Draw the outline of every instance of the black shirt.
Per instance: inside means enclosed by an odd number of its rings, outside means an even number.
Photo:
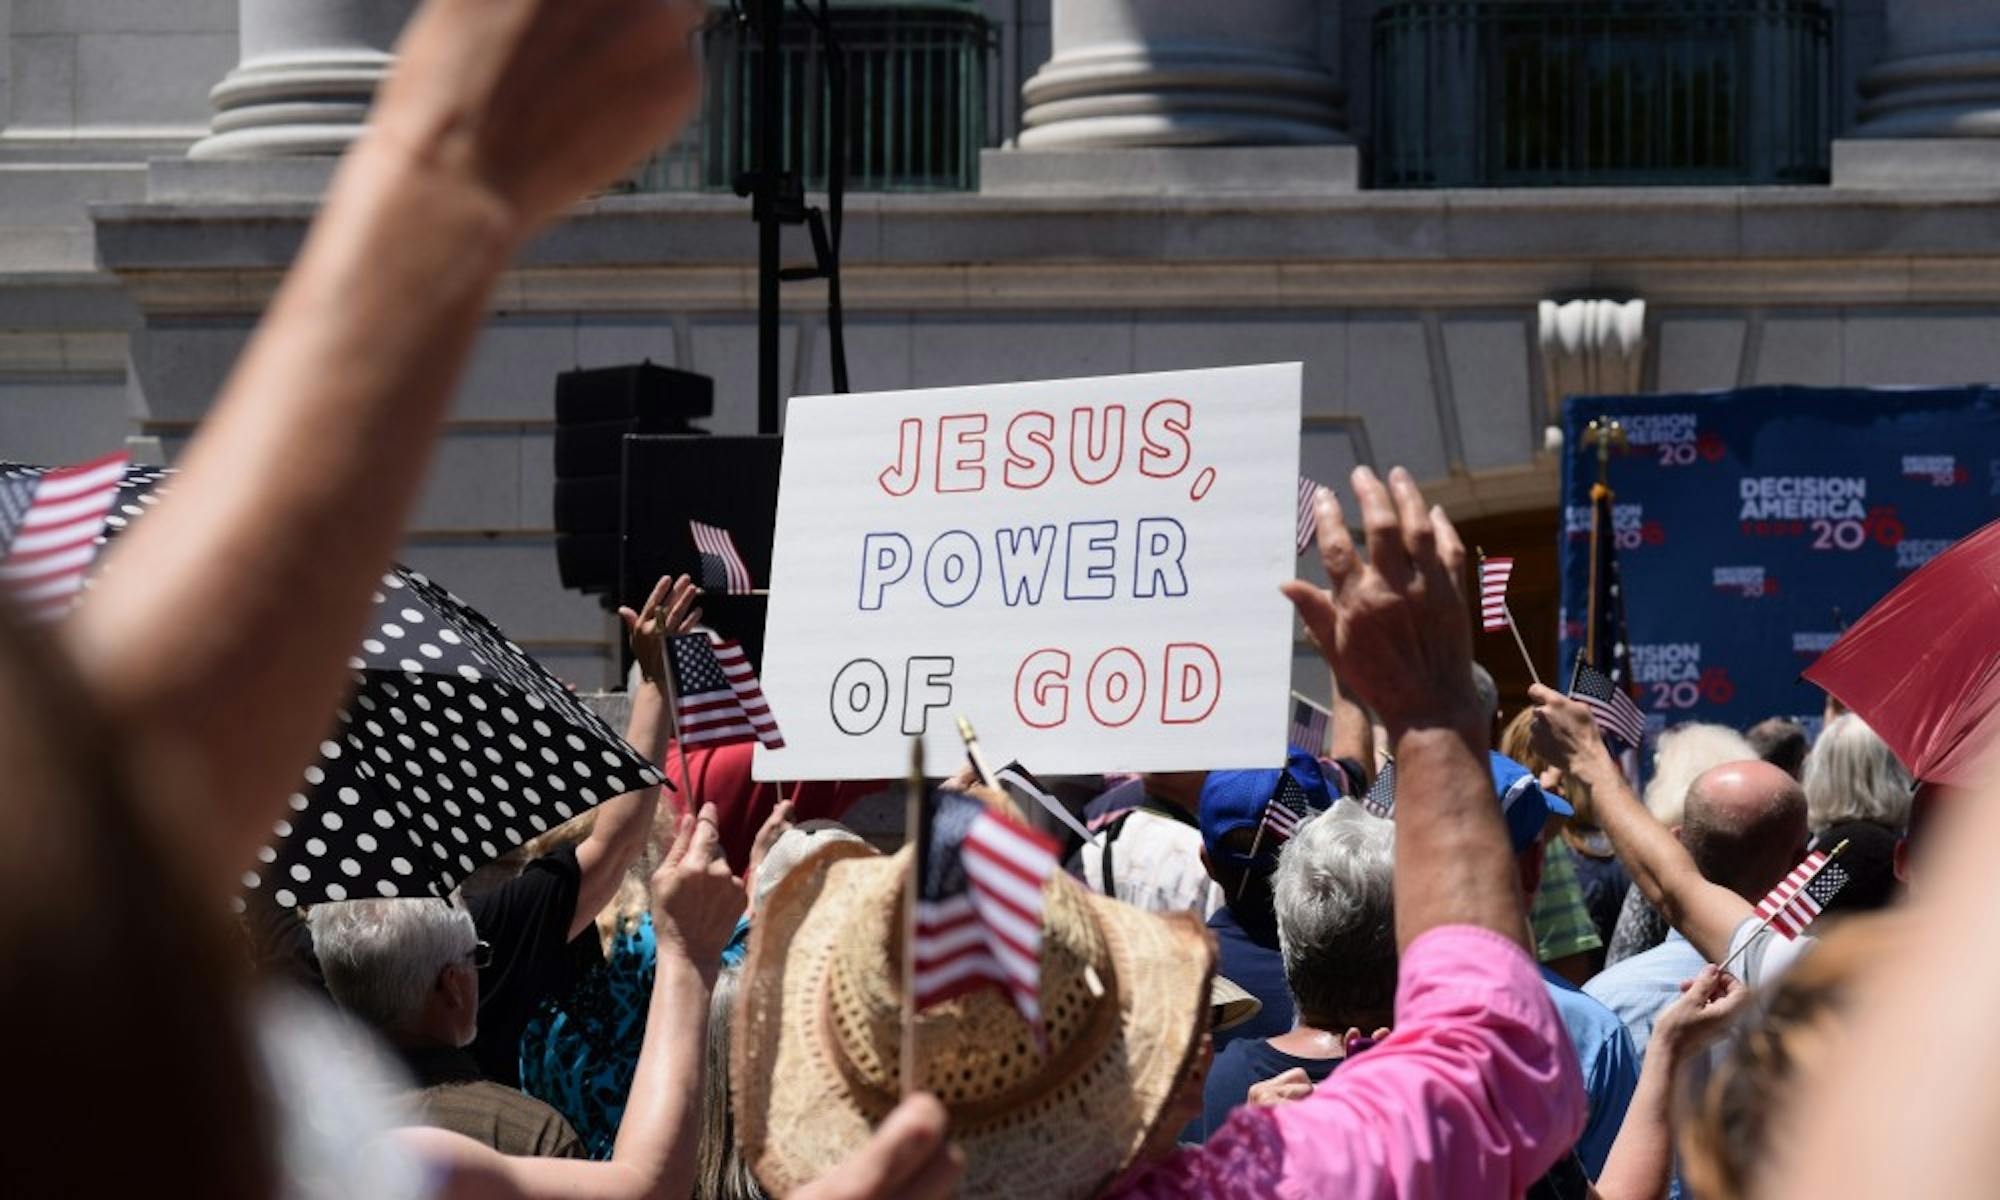
[[[565,847],[528,863],[519,876],[464,900],[480,938],[492,947],[492,962],[480,972],[479,1033],[467,1049],[488,1079],[519,1087],[519,1043],[525,1025],[544,1001],[566,998],[586,969],[602,960],[597,938],[591,929],[572,942],[568,934],[575,914],[582,876],[574,847]]]
[[[1259,1040],[1284,1034],[1292,1028],[1294,1020],[1293,1001],[1286,983],[1274,922],[1267,928],[1254,918],[1247,923],[1227,903],[1207,920],[1217,942],[1217,971],[1263,1003],[1260,1011],[1248,1021],[1214,1035],[1217,1052],[1237,1041]]]
[[[1200,1141],[1218,1130],[1233,1110],[1245,1103],[1251,1086],[1295,1068],[1303,1068],[1315,1084],[1324,1079],[1344,1060],[1340,1058],[1301,1058],[1273,1049],[1265,1039],[1245,1039],[1231,1043],[1216,1054],[1204,1087],[1204,1108],[1198,1130]],[[1182,1135],[1185,1141],[1197,1131],[1193,1125]]]

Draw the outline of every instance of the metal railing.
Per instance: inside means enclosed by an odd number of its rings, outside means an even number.
[[[1836,97],[1829,5],[1819,0],[1391,0],[1376,13],[1373,25],[1372,183],[1384,188],[1629,185],[1811,184],[1827,182]]]
[[[977,189],[979,151],[1000,142],[989,67],[996,43],[987,20],[977,8],[947,1],[943,3],[831,8],[831,19],[846,64],[848,189],[852,191],[952,191]],[[679,141],[646,163],[635,182],[640,190],[730,190],[750,162],[753,102],[764,55],[742,27],[724,18],[702,35],[705,76],[702,110]],[[832,104],[823,44],[806,21],[787,18],[779,60],[784,167],[801,173],[809,190],[825,189]]]

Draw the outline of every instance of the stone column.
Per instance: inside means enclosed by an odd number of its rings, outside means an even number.
[[[390,50],[417,0],[239,0],[241,54],[238,64],[209,93],[215,111],[209,136],[191,146],[188,157],[206,160],[340,155],[361,131],[375,90],[393,61]]]
[[[1885,0],[1886,42],[1882,61],[1862,74],[1859,84],[1862,100],[1856,134],[1884,138],[2000,137],[2000,3],[1995,0]]]
[[[1051,60],[1023,85],[1022,150],[1136,147],[1320,145],[1346,143],[1342,91],[1315,56],[1319,21],[1338,19],[1338,4],[1301,0],[1053,0]]]

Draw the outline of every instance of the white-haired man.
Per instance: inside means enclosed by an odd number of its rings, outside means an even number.
[[[479,969],[486,965],[487,946],[478,940],[472,917],[457,905],[434,899],[358,900],[314,906],[308,917],[314,948],[330,994],[342,1008],[371,1026],[396,1048],[419,1087],[414,1099],[422,1123],[458,1132],[506,1154],[549,1157],[583,1157],[583,1145],[570,1125],[555,1109],[513,1088],[486,1079],[467,1049],[478,1029]]]

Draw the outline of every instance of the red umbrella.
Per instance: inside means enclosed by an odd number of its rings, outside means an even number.
[[[2000,743],[2000,520],[1956,542],[1879,601],[1803,674],[1864,718],[1919,780],[1966,785],[1984,781],[1978,769],[1988,750]]]

